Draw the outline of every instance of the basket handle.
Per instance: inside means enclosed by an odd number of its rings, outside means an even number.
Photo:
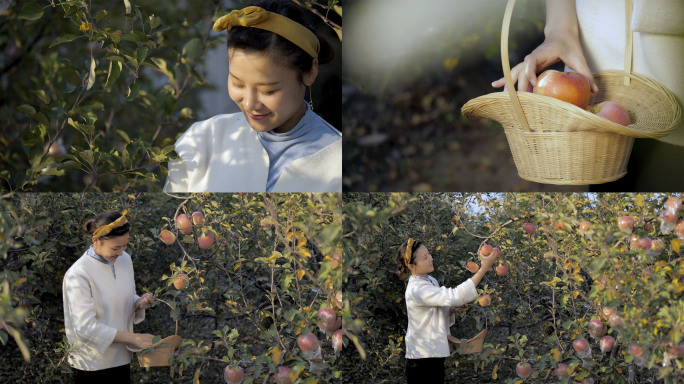
[[[633,57],[633,34],[631,30],[631,18],[633,10],[632,4],[632,0],[626,0],[625,3],[626,10],[625,23],[625,52],[624,71],[625,69],[624,85],[626,86],[630,85]]]
[[[504,75],[505,83],[512,102],[514,112],[518,121],[526,132],[531,132],[529,125],[522,108],[511,76],[508,52],[508,44],[509,30],[512,13],[515,4],[515,0],[508,0],[504,15],[501,36],[501,58]]]

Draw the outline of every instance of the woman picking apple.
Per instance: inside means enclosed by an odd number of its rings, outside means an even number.
[[[124,214],[113,211],[100,213],[84,224],[83,231],[92,238],[92,245],[66,272],[63,281],[63,293],[65,332],[70,344],[75,344],[75,350],[70,352],[68,360],[74,371],[74,383],[130,383],[130,363],[132,355],[126,348],[126,343],[141,348],[146,348],[152,345],[153,335],[133,333],[133,325],[128,321],[134,316],[133,323],[139,323],[145,319],[145,309],[152,307],[154,297],[148,292],[141,297],[136,294],[132,262],[129,254],[125,252],[128,243],[130,226]]]
[[[266,0],[240,10],[235,10],[215,21],[214,30],[228,32],[228,89],[230,97],[241,109],[240,113],[218,115],[195,124],[178,139],[175,146],[179,159],[169,162],[169,171],[164,190],[179,192],[341,192],[342,152],[341,133],[313,112],[311,103],[304,102],[306,89],[312,86],[318,74],[319,54],[323,51],[328,52],[326,60],[332,58],[332,49],[305,20],[308,14],[293,2]]]
[[[406,338],[406,374],[408,383],[444,383],[444,358],[450,355],[447,336],[451,325],[455,322],[454,309],[474,300],[478,294],[476,288],[484,275],[493,266],[496,256],[492,255],[485,257],[480,253],[481,267],[472,277],[455,288],[440,287],[438,282],[428,274],[434,270],[433,259],[427,248],[420,242],[410,238],[398,248],[398,275],[403,278],[411,271],[405,294],[408,319]]]
[[[666,87],[676,96],[681,108],[684,108],[684,78],[681,74],[681,61],[684,56],[684,25],[681,21],[681,16],[684,11],[684,2],[677,0],[661,0],[655,4],[646,1],[616,0],[595,1],[587,0],[546,0],[546,10],[545,41],[526,56],[523,62],[511,69],[511,78],[518,83],[518,91],[527,91],[529,86],[538,86],[541,80],[536,75],[547,67],[560,61],[587,79],[593,92],[599,92],[591,72],[603,70],[623,70],[625,66],[625,32],[627,5],[634,3],[631,15],[631,25],[627,26],[632,35],[633,58],[632,63],[633,72],[648,76]],[[680,165],[684,163],[684,118],[672,133],[658,140],[648,139],[635,140],[626,176],[615,182],[592,186],[591,190],[621,191],[666,190],[684,190],[684,178],[672,173],[674,168],[682,175]],[[608,117],[617,114],[608,110],[601,112],[601,107],[597,106],[597,114],[623,125],[629,125],[629,119]],[[493,87],[504,87],[504,78],[492,82]]]

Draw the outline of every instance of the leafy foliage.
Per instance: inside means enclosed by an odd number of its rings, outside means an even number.
[[[396,377],[403,375],[406,316],[403,281],[394,274],[397,265],[396,248],[409,237],[422,241],[434,256],[435,270],[432,274],[443,285],[454,287],[472,275],[465,268],[468,261],[477,261],[476,253],[483,242],[499,247],[502,253],[499,263],[506,263],[511,270],[502,276],[489,272],[478,287],[478,293],[491,295],[492,304],[486,308],[472,303],[459,313],[451,334],[458,338],[470,338],[483,329],[488,329],[482,354],[464,356],[454,351],[446,363],[448,382],[490,382],[521,383],[515,372],[516,362],[527,361],[532,365],[532,374],[525,382],[561,382],[630,383],[652,381],[671,383],[681,381],[684,360],[665,354],[674,345],[681,345],[684,310],[682,279],[684,267],[680,252],[680,239],[673,233],[661,229],[659,216],[667,196],[655,194],[344,194],[345,257],[353,271],[344,290],[352,305],[351,321],[344,323],[348,333],[352,332],[364,354],[347,349],[340,367],[349,382],[396,382]],[[616,348],[604,354],[599,350],[598,341],[590,336],[588,322],[598,318],[616,342]],[[642,250],[630,245],[632,236],[663,240],[665,247],[662,251]],[[593,358],[580,357],[572,347],[572,341],[579,338],[589,339]],[[617,225],[617,217],[630,215],[636,223],[632,233],[621,232]],[[603,309],[617,311],[625,326],[611,326]],[[569,365],[570,379],[558,379],[554,371],[560,362]],[[534,235],[524,234],[523,222],[530,222],[538,228]],[[640,357],[629,352],[631,343],[647,351]],[[592,222],[587,233],[578,228],[582,221]]]
[[[71,372],[65,357],[71,347],[64,336],[61,286],[64,273],[91,243],[81,232],[81,223],[100,211],[129,209],[128,218],[132,225],[128,251],[133,258],[137,293],[151,292],[158,299],[134,331],[164,337],[177,333],[184,339],[169,368],[140,369],[134,357],[132,367],[134,382],[223,382],[222,375],[227,364],[244,367],[246,384],[271,381],[278,366],[289,366],[300,383],[332,382],[341,376],[330,336],[318,331],[316,313],[320,308],[331,307],[341,316],[341,283],[346,272],[333,264],[335,254],[340,252],[342,216],[340,194],[265,194],[168,196],[159,194],[122,195],[116,194],[49,194],[19,194],[0,201],[7,214],[0,223],[1,235],[12,242],[4,252],[0,283],[10,286],[9,295],[3,294],[0,309],[0,320],[23,333],[17,341],[7,337],[7,331],[0,330],[5,346],[0,352],[0,377],[9,383],[64,382]],[[322,350],[321,360],[311,363],[296,344],[297,336],[311,332],[318,336]],[[180,213],[190,214],[196,211],[203,212],[205,220],[203,225],[195,225],[191,234],[183,235],[176,228],[174,218]],[[216,241],[209,249],[200,249],[196,240],[204,233],[214,234]],[[169,229],[177,235],[176,241],[168,247],[158,239],[161,229]],[[175,289],[173,283],[182,272],[190,277],[182,290]],[[24,362],[19,348],[22,344],[28,348],[30,362]]]

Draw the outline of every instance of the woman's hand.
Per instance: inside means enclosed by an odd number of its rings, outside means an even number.
[[[138,348],[140,348],[144,349],[149,347],[152,346],[154,337],[153,335],[149,334],[132,333],[131,340],[130,344],[132,344]]]
[[[486,272],[492,269],[493,265],[495,261],[498,256],[495,256],[494,253],[490,254],[489,256],[485,256],[480,252],[478,252],[481,261],[481,265],[480,269],[485,271]]]
[[[135,308],[136,310],[141,309],[147,309],[151,307],[153,305],[154,301],[154,297],[152,293],[145,293],[144,295],[137,300],[135,304]]]
[[[531,53],[525,57],[524,61],[511,69],[511,75],[513,82],[518,84],[518,91],[528,91],[528,85],[536,86],[537,78],[536,74],[549,66],[561,61],[570,68],[585,76],[590,83],[592,92],[598,92],[598,88],[586,61],[579,39],[577,19],[574,1],[562,0],[547,0],[547,19],[545,29],[545,41]],[[498,88],[505,85],[504,77],[491,83],[493,87]]]

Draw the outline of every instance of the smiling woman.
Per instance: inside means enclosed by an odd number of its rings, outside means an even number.
[[[228,32],[228,89],[230,97],[240,108],[241,113],[218,115],[193,125],[176,143],[177,160],[170,162],[165,191],[185,192],[341,192],[342,148],[341,133],[314,112],[312,104],[304,101],[306,92],[314,83],[318,74],[318,64],[332,56],[332,48],[307,22],[308,13],[290,1],[267,0],[223,16],[215,21],[214,30]]]
[[[134,322],[139,323],[145,319],[145,309],[152,307],[153,296],[148,293],[140,297],[135,292],[135,285],[131,257],[125,251],[128,243],[130,226],[124,214],[108,210],[85,222],[83,229],[86,234],[92,237],[92,245],[66,272],[63,281],[63,293],[65,332],[70,344],[76,344],[76,349],[69,354],[68,362],[74,369],[74,383],[107,382],[126,383],[130,382],[130,363],[132,355],[125,347],[128,343],[143,349],[152,344],[153,335],[133,333],[133,324],[129,321],[134,315]]]
[[[406,345],[406,377],[409,384],[414,383],[431,384],[444,383],[444,360],[450,353],[448,342],[449,327],[455,323],[454,309],[474,300],[477,296],[476,287],[486,272],[491,269],[496,257],[491,255],[486,257],[480,254],[481,268],[469,279],[455,288],[441,287],[435,278],[427,274],[434,271],[433,258],[426,247],[419,241],[410,238],[398,248],[398,265],[397,274],[402,278],[411,273],[405,292],[408,320],[408,325],[405,339]]]

